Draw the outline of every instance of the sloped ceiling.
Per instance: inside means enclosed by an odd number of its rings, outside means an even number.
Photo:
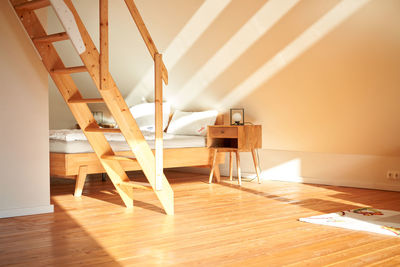
[[[400,2],[396,0],[268,0],[164,0],[135,0],[158,49],[163,53],[164,60],[169,71],[170,83],[164,90],[165,99],[178,109],[199,110],[214,108],[224,111],[232,107],[245,107],[248,121],[263,124],[264,147],[271,149],[365,154],[400,155],[400,122],[393,112],[398,112],[400,55]],[[110,1],[110,40],[111,72],[129,106],[152,98],[153,90],[152,61],[122,0]],[[98,39],[98,0],[75,0],[74,4],[96,43]],[[68,112],[53,87],[50,106],[51,112],[50,124],[55,128],[65,127],[60,119]],[[57,44],[58,48],[68,66],[81,64],[70,44]],[[83,74],[74,77],[85,95],[94,97],[96,91],[88,77]],[[62,30],[49,10],[49,32],[57,32]]]

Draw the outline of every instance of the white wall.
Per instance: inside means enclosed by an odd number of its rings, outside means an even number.
[[[0,34],[1,38],[0,47],[0,78],[1,82],[0,95],[0,119],[1,123],[0,132],[0,217],[6,217],[49,212],[53,212],[53,207],[50,203],[48,128],[48,86],[47,73],[18,19],[7,1],[0,1]]]

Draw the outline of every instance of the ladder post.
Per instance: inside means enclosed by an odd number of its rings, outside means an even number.
[[[155,163],[156,185],[156,190],[162,190],[163,161],[163,95],[162,72],[162,54],[156,53],[154,58],[155,74]]]
[[[109,69],[109,55],[108,20],[108,0],[99,0],[100,11],[100,63],[100,90],[107,90],[109,87],[108,81]]]

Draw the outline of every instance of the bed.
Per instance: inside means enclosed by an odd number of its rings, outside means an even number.
[[[96,174],[105,173],[105,171],[90,145],[80,130],[58,130],[54,131],[50,131],[50,176],[72,179],[76,179],[75,191],[74,195],[79,196],[81,195],[85,179],[88,174]],[[202,167],[211,168],[212,164],[214,151],[206,147],[206,136],[185,135],[171,134],[164,132],[164,168],[191,167]],[[117,133],[110,133],[105,135],[116,154],[117,155],[134,157],[122,135]],[[141,169],[138,163],[134,161],[121,161],[121,164],[126,171],[136,171]],[[218,153],[216,160],[216,168],[214,173],[217,183],[220,179],[220,175],[218,165],[224,163],[225,158],[223,153]],[[148,143],[154,152],[154,133],[149,133],[142,131]],[[223,118],[220,114],[215,121],[215,125],[223,124]]]

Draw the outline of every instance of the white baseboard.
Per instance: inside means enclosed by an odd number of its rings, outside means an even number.
[[[373,155],[341,154],[318,153],[314,152],[285,151],[261,149],[259,151],[262,179],[269,180],[296,182],[361,188],[387,190],[394,191],[400,191],[400,180],[390,180],[385,177],[388,170],[400,170],[400,157],[396,157]],[[240,154],[241,160],[242,177],[255,177],[255,171],[252,158],[251,153],[244,152]],[[226,176],[229,174],[229,160],[227,154],[225,164],[220,164],[221,175]],[[183,168],[183,171],[189,171],[208,174],[210,169],[189,168]],[[235,163],[234,161],[233,175],[237,176]]]
[[[0,210],[0,218],[4,218],[22,216],[40,214],[46,213],[50,213],[54,212],[54,206],[52,205],[47,205],[45,206],[41,206],[25,208],[21,208],[4,210]]]
[[[400,185],[396,184],[382,183],[371,182],[365,181],[350,181],[327,179],[322,178],[306,177],[269,177],[266,175],[261,175],[261,180],[264,181],[268,180],[271,181],[275,181],[292,182],[313,184],[324,185],[340,186],[349,187],[370,189],[374,189],[392,191],[400,191]],[[256,173],[242,173],[242,177],[251,178],[256,178]]]

